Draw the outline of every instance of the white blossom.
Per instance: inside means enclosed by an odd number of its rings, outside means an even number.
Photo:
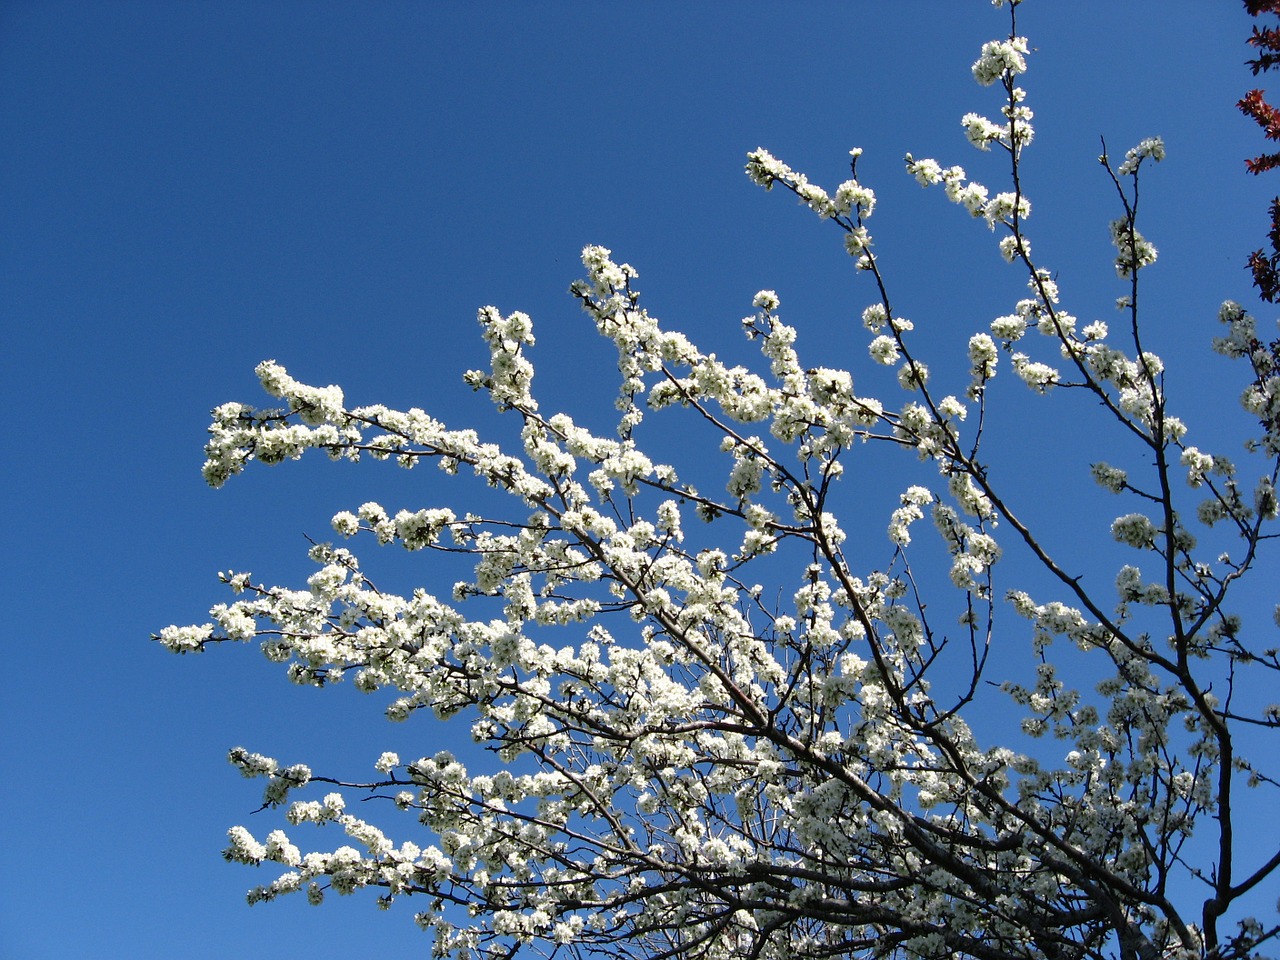
[[[1142,514],[1134,513],[1125,515],[1114,520],[1111,526],[1112,533],[1117,541],[1136,547],[1148,547],[1152,545],[1156,537],[1157,529],[1148,517]]]
[[[1008,41],[989,41],[983,44],[981,56],[973,65],[972,70],[975,79],[984,86],[989,85],[1006,75],[1012,76],[1025,72],[1028,43],[1026,38],[1018,37]]]
[[[1116,170],[1117,174],[1123,176],[1136,174],[1143,159],[1149,158],[1157,162],[1162,161],[1165,156],[1165,146],[1161,137],[1153,137],[1144,139],[1136,146],[1127,150],[1125,160]]]

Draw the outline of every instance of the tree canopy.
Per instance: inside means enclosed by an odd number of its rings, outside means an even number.
[[[762,354],[756,369],[726,362],[650,314],[640,300],[638,270],[591,245],[571,294],[618,355],[613,422],[541,408],[535,387],[533,320],[485,306],[477,318],[492,361],[464,378],[519,427],[497,442],[418,410],[348,404],[340,387],[304,385],[273,360],[256,371],[274,406],[229,402],[214,410],[203,476],[218,487],[254,463],[279,464],[317,450],[334,459],[427,463],[508,496],[509,510],[388,509],[372,501],[332,516],[337,541],[313,544],[314,575],[296,588],[226,572],[234,600],[213,606],[209,623],[163,628],[156,639],[179,654],[251,640],[296,683],[392,691],[388,717],[401,722],[427,710],[493,753],[481,770],[456,748],[409,759],[384,751],[368,780],[319,773],[238,747],[229,756],[292,827],[336,825],[347,841],[304,855],[293,831],[231,829],[227,859],[282,867],[249,901],[374,889],[382,900],[412,899],[440,957],[603,954],[622,957],[1241,958],[1256,956],[1280,931],[1265,894],[1280,867],[1280,843],[1243,838],[1240,825],[1275,801],[1279,609],[1263,568],[1279,505],[1280,351],[1238,303],[1223,302],[1211,348],[1237,362],[1248,445],[1240,461],[1178,418],[1193,388],[1167,397],[1165,364],[1145,345],[1140,293],[1158,250],[1139,230],[1139,187],[1166,152],[1159,137],[1099,160],[1114,202],[1115,319],[1079,319],[1052,266],[1034,256],[1021,174],[1033,140],[1031,99],[1021,85],[1033,50],[1017,28],[1017,2],[1003,5],[1008,32],[983,45],[971,73],[997,105],[961,119],[970,144],[1007,159],[1003,183],[977,183],[958,165],[906,155],[906,173],[975,220],[975,242],[993,243],[1012,277],[1008,311],[970,334],[964,357],[938,356],[925,324],[907,320],[912,265],[881,262],[872,227],[877,198],[850,150],[848,179],[828,191],[762,148],[747,156],[746,175],[765,190],[792,195],[842,241],[857,277],[866,358],[896,374],[896,392],[875,397],[821,345],[808,358],[774,291],[759,290],[741,330]],[[1108,431],[1115,457],[1042,478],[1046,489],[1091,480],[1117,499],[1088,577],[1065,565],[997,464],[1048,409],[1083,398]],[[348,541],[434,554],[441,572],[465,560],[467,577],[399,594],[373,584]],[[859,487],[869,475],[906,478],[879,537],[863,536]],[[380,800],[367,816],[352,813],[352,795]],[[1026,403],[1031,427],[1002,414]]]

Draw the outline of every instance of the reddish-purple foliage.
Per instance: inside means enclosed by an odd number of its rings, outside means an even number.
[[[1267,236],[1272,248],[1269,255],[1261,248],[1250,254],[1247,263],[1261,296],[1265,301],[1274,303],[1280,295],[1280,197],[1276,197],[1270,205],[1271,228]],[[1260,52],[1257,58],[1245,61],[1255,76],[1280,64],[1280,28],[1270,27],[1262,28],[1255,25],[1247,42]],[[1267,103],[1263,90],[1253,89],[1237,103],[1238,108],[1260,126],[1269,140],[1280,140],[1280,110]],[[1255,175],[1280,166],[1280,152],[1261,154],[1245,161],[1249,172]],[[1280,16],[1280,0],[1244,0],[1246,11],[1256,17],[1264,13]]]

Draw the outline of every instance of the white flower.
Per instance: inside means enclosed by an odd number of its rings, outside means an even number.
[[[1016,220],[1025,220],[1030,216],[1031,206],[1029,199],[1024,195],[1016,194],[1012,192],[1000,192],[993,197],[985,204],[982,213],[989,225],[993,230],[996,223],[1012,223]]]
[[[859,217],[869,217],[874,211],[876,200],[874,192],[869,188],[860,184],[855,180],[848,180],[841,184],[837,190],[834,201],[837,213],[844,215],[852,213]]]
[[[897,379],[902,388],[908,390],[919,390],[928,382],[929,374],[927,366],[917,360],[909,360],[899,367]]]
[[[935,497],[928,488],[916,485],[911,487],[899,497],[902,505],[893,512],[888,529],[889,540],[899,546],[905,546],[911,542],[910,525],[923,517],[922,506],[932,501]]]
[[[1006,41],[989,41],[983,44],[981,55],[972,68],[973,75],[979,84],[987,86],[1007,75],[1016,75],[1025,72],[1028,47],[1026,38],[1016,37]]]
[[[1025,334],[1027,323],[1025,317],[1017,315],[1009,315],[993,320],[990,327],[992,335],[1000,339],[1011,342],[1016,341]]]
[[[906,160],[908,173],[912,175],[921,186],[927,186],[942,182],[942,169],[936,160],[928,159],[914,160],[911,155],[907,153]]]
[[[766,311],[772,311],[777,310],[780,304],[779,298],[775,292],[771,290],[762,290],[757,293],[753,299],[753,305],[757,308]]]
[[[961,122],[965,129],[966,135],[971,144],[981,150],[987,151],[993,141],[1000,141],[1008,137],[1008,127],[996,124],[984,117],[975,113],[968,113],[963,117]]]
[[[1106,489],[1114,493],[1122,492],[1127,481],[1127,473],[1123,470],[1102,462],[1091,465],[1091,473],[1096,483]]]
[[[1157,259],[1157,251],[1154,245],[1147,241],[1127,219],[1121,218],[1111,221],[1110,230],[1113,244],[1117,250],[1115,265],[1118,276],[1122,278],[1130,278],[1134,272],[1155,263]]]
[[[1111,525],[1111,531],[1114,538],[1118,541],[1133,547],[1146,548],[1153,545],[1157,531],[1149,518],[1141,514],[1133,513],[1116,518]]]
[[[955,195],[952,199],[957,203],[965,207],[973,217],[978,217],[984,215],[988,192],[986,186],[971,182],[955,191]]]
[[[1205,474],[1212,470],[1214,466],[1214,458],[1208,454],[1204,454],[1195,447],[1188,447],[1183,452],[1180,459],[1181,465],[1187,468],[1187,481],[1190,486],[1197,487],[1202,484]]]
[[[861,316],[862,322],[867,329],[872,332],[878,332],[883,326],[887,318],[887,312],[882,303],[874,303],[865,308]]]
[[[984,382],[995,375],[998,357],[998,351],[991,337],[984,333],[979,333],[970,338],[968,346],[968,354],[971,364],[971,375],[976,382]]]
[[[1059,372],[1052,367],[1042,363],[1030,361],[1026,354],[1016,353],[1011,357],[1011,362],[1016,374],[1030,387],[1038,392],[1043,393],[1059,382]]]
[[[332,528],[341,535],[348,537],[353,536],[359,532],[359,518],[354,514],[347,511],[343,511],[334,515],[331,521]]]
[[[1007,262],[1012,263],[1021,256],[1029,259],[1031,251],[1030,242],[1025,236],[1016,236],[1010,235],[1001,238],[998,244],[1002,258]]]
[[[1143,140],[1136,146],[1126,151],[1126,159],[1117,169],[1117,174],[1122,176],[1136,174],[1142,160],[1149,157],[1154,161],[1158,162],[1163,160],[1165,156],[1165,146],[1161,137],[1151,137]]]
[[[846,252],[855,257],[862,256],[871,245],[871,238],[866,228],[862,226],[858,226],[849,231],[846,235],[844,241]]]
[[[868,347],[872,359],[879,364],[888,366],[896,363],[900,357],[899,346],[892,336],[882,335],[875,338]]]
[[[267,848],[262,844],[256,841],[249,832],[243,826],[235,826],[228,831],[229,847],[223,851],[223,856],[230,861],[251,864],[257,864],[267,857]]]
[[[205,643],[211,638],[213,631],[213,626],[210,622],[200,626],[170,626],[162,629],[156,637],[160,643],[173,652],[182,653],[194,653],[202,651]]]

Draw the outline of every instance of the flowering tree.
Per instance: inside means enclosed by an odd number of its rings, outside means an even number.
[[[340,537],[468,557],[472,574],[443,598],[425,588],[403,597],[375,587],[346,546],[315,544],[317,570],[300,590],[224,573],[238,600],[213,607],[210,624],[164,628],[156,639],[179,654],[254,639],[297,683],[322,685],[350,673],[360,691],[395,690],[388,717],[403,721],[422,709],[468,729],[501,762],[475,773],[450,751],[408,760],[383,752],[367,782],[344,781],[237,748],[229,757],[293,826],[335,824],[348,838],[329,852],[302,853],[282,828],[260,839],[233,827],[227,859],[284,868],[249,901],[378,887],[383,902],[412,896],[441,956],[588,955],[697,958],[880,957],[1070,958],[1249,957],[1280,932],[1269,903],[1255,904],[1278,874],[1280,851],[1239,840],[1252,797],[1274,804],[1277,707],[1265,699],[1280,670],[1273,627],[1242,618],[1237,600],[1276,518],[1280,438],[1280,345],[1263,343],[1242,307],[1224,303],[1214,350],[1243,362],[1249,469],[1200,448],[1169,404],[1162,362],[1142,345],[1139,282],[1157,250],[1138,230],[1138,180],[1165,151],[1157,138],[1102,163],[1119,211],[1110,228],[1121,286],[1118,331],[1073,317],[1050,269],[1032,256],[1020,174],[1033,129],[1021,81],[1029,53],[1010,4],[1008,38],[984,44],[973,77],[1000,92],[999,118],[963,117],[970,143],[1008,158],[1008,189],[991,191],[956,167],[907,156],[907,171],[989,227],[1026,293],[968,342],[967,374],[931,376],[912,323],[898,313],[868,228],[876,197],[856,173],[830,194],[762,149],[749,154],[746,173],[759,186],[789,191],[835,229],[870,286],[863,318],[873,361],[896,370],[905,403],[858,394],[849,371],[804,365],[774,292],[760,291],[742,328],[768,361],[763,373],[727,365],[645,312],[632,268],[589,246],[572,294],[619,354],[618,430],[607,437],[540,407],[534,396],[530,317],[485,307],[478,319],[493,362],[464,378],[520,424],[520,449],[509,450],[415,410],[347,405],[340,388],[305,386],[271,360],[257,370],[277,409],[230,402],[215,410],[203,475],[218,487],[255,460],[274,465],[317,448],[335,459],[430,461],[511,495],[511,513],[484,516],[441,507],[391,513],[374,502],[332,518]],[[1041,405],[1070,391],[1087,395],[1115,429],[1116,464],[1080,465],[1121,503],[1109,532],[1134,558],[1089,579],[1071,573],[1022,515],[989,455],[988,389],[1003,363]],[[937,479],[906,485],[881,542],[856,542],[842,528],[844,469],[876,455]],[[678,465],[656,461],[654,420],[688,417],[708,439],[708,452]],[[339,787],[408,814],[416,839],[397,842],[348,807]]]

